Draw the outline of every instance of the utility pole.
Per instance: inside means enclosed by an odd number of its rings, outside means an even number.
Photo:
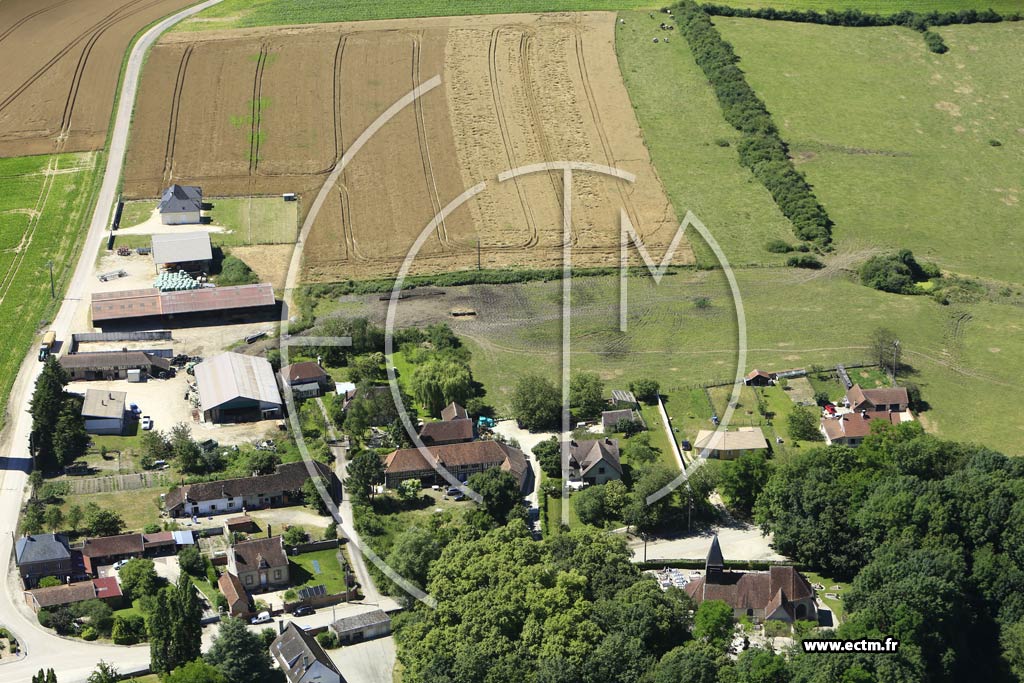
[[[893,361],[892,372],[893,382],[895,383],[897,374],[898,356],[900,341],[898,340],[894,340],[893,347]]]
[[[55,299],[55,290],[53,274],[53,262],[51,259],[47,264],[49,269],[50,281],[51,295],[51,299]]]
[[[480,240],[478,237],[477,242],[477,267],[478,271],[482,269],[481,266],[481,249]]]

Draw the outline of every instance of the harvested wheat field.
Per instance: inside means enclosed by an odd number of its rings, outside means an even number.
[[[578,161],[613,166],[637,175],[633,184],[583,171],[574,173],[572,240],[578,266],[610,266],[619,262],[619,208],[624,208],[654,255],[660,257],[679,224],[652,166],[621,79],[614,50],[615,14],[597,12],[383,21],[170,34],[153,49],[144,73],[125,173],[126,197],[155,197],[170,182],[200,183],[208,195],[252,195],[299,192],[302,220],[336,161],[373,120],[414,86],[440,74],[443,83],[397,114],[349,163],[317,215],[304,252],[304,281],[324,282],[394,275],[417,236],[440,209],[469,187],[486,180],[486,189],[442,222],[424,246],[412,270],[421,273],[476,268],[521,267],[551,267],[562,262],[562,172],[543,173],[498,183],[499,171],[546,161]],[[692,252],[684,244],[673,262],[692,262]]]
[[[0,5],[0,88],[0,156],[19,156],[63,151],[68,152],[98,150],[104,145],[123,57],[133,36],[153,21],[191,4],[193,0],[116,0],[112,2],[72,2],[68,0],[4,0]]]

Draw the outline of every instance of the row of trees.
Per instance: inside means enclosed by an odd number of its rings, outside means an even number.
[[[725,5],[706,4],[701,7],[709,15],[741,17],[852,27],[902,26],[921,32],[930,51],[941,54],[947,52],[948,48],[939,34],[929,31],[930,27],[958,24],[993,23],[1005,20],[1016,21],[1022,18],[1021,13],[1013,13],[1003,16],[991,9],[978,10],[972,9],[962,9],[957,11],[920,13],[907,10],[885,15],[865,12],[856,9],[816,11],[810,10],[763,8],[738,8]]]
[[[731,45],[721,37],[705,11],[692,0],[683,0],[677,7],[676,15],[679,27],[689,44],[696,60],[714,89],[726,121],[742,134],[737,147],[741,164],[748,168],[769,191],[782,212],[792,222],[796,235],[801,239],[824,245],[830,243],[832,222],[804,177],[791,162],[786,144],[781,138],[767,108],[747,82]]]
[[[32,419],[32,428],[30,436],[30,445],[34,454],[36,467],[46,471],[58,470],[82,456],[88,447],[90,440],[85,430],[84,419],[81,414],[82,397],[64,391],[69,379],[66,372],[52,355],[46,359],[41,373],[36,383],[29,409]]]

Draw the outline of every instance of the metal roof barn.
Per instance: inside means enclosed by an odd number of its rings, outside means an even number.
[[[126,290],[114,292],[98,292],[92,294],[92,322],[110,321],[131,318],[194,313],[271,306],[276,304],[271,283],[221,287],[214,287],[183,291],[161,292],[155,289]]]
[[[159,265],[171,263],[186,263],[212,260],[212,249],[209,233],[200,231],[198,232],[158,234],[152,235],[152,252],[155,263]]]
[[[270,363],[263,358],[228,352],[214,357],[195,366],[194,374],[199,390],[201,408],[203,412],[252,409],[266,410],[271,409],[280,409],[282,402]]]

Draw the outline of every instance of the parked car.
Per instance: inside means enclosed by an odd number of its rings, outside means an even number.
[[[141,426],[142,430],[153,430],[153,421],[151,417],[147,415],[142,417]]]
[[[133,418],[137,419],[141,413],[141,409],[139,407],[136,403],[130,403],[129,408]]]
[[[446,491],[446,496],[456,496],[461,494],[461,490],[457,487],[449,487]]]
[[[313,607],[307,605],[303,605],[298,607],[292,612],[293,616],[297,617],[308,616],[316,613]]]
[[[120,571],[120,570],[124,565],[128,563],[128,559],[123,559],[114,563],[113,567],[114,571]]]
[[[252,618],[251,623],[254,625],[268,623],[272,622],[272,617],[269,611],[264,611],[259,613],[256,617]]]

